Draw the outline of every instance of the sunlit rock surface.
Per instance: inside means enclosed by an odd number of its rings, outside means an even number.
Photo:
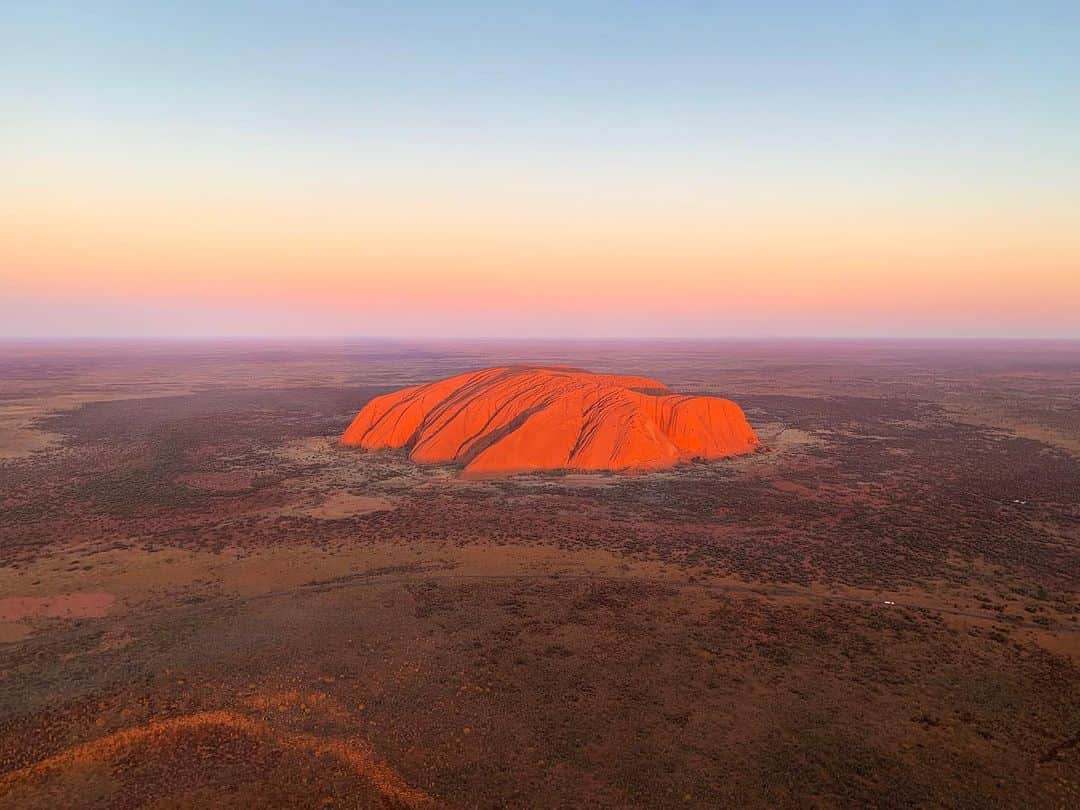
[[[663,383],[646,377],[607,375],[563,367],[502,367],[473,372],[379,396],[363,407],[341,438],[342,444],[370,449],[405,448],[417,463],[458,462],[472,475],[493,475],[547,469],[602,470],[644,470],[665,468],[695,458],[711,459],[753,452],[760,444],[738,404],[718,397],[674,395]]]

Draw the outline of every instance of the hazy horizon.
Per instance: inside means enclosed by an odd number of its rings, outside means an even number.
[[[586,337],[536,336],[340,335],[283,335],[140,335],[0,336],[0,346],[56,344],[116,345],[131,344],[144,346],[180,344],[263,344],[274,346],[283,344],[312,345],[339,344],[438,345],[561,344],[571,346],[639,344],[710,345],[716,344],[796,346],[800,344],[840,344],[927,347],[952,346],[1007,346],[1080,347],[1080,337],[953,336],[860,336],[825,335],[755,336],[600,336]]]

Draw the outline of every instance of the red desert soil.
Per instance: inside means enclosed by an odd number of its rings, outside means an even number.
[[[114,602],[114,595],[107,593],[87,592],[41,597],[11,597],[0,599],[0,621],[12,621],[32,617],[87,618],[103,617]]]
[[[665,468],[695,458],[711,459],[753,452],[760,443],[738,404],[718,397],[675,395],[661,382],[645,377],[596,374],[568,367],[499,367],[468,373],[373,398],[357,415],[342,437],[341,444],[369,449],[408,448],[412,460],[419,463],[461,462],[467,474],[499,474],[548,469],[606,470],[640,470]]]

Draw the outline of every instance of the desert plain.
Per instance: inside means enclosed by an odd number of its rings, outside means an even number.
[[[0,344],[0,808],[397,807],[1076,807],[1080,796],[1080,343],[1059,341],[417,342],[365,341],[23,342]],[[453,464],[414,465],[403,452],[368,452],[337,441],[359,409],[377,395],[475,369],[520,362],[653,377],[680,393],[725,396],[740,404],[762,444],[756,453],[638,474],[556,472],[470,480]]]

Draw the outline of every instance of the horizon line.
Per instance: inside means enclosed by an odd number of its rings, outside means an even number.
[[[0,342],[11,343],[56,342],[125,342],[146,341],[169,342],[230,342],[257,341],[261,342],[286,341],[321,342],[355,341],[388,342],[421,341],[533,342],[745,342],[757,341],[884,342],[923,342],[927,341],[950,342],[1080,342],[1080,335],[1042,336],[1009,335],[999,336],[959,335],[741,335],[691,336],[664,335],[638,336],[624,335],[590,336],[573,335],[563,336],[437,335],[311,335],[307,334],[283,335],[260,334],[216,335],[132,335],[0,335]]]

